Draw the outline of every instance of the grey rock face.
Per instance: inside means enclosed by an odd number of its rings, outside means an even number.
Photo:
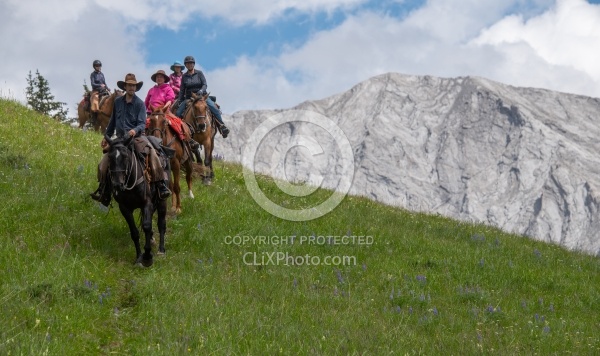
[[[342,129],[351,145],[354,156],[354,179],[349,193],[369,197],[381,202],[415,211],[437,213],[457,219],[488,224],[512,232],[594,254],[600,254],[599,188],[600,184],[599,99],[538,89],[514,87],[475,77],[445,79],[427,76],[412,76],[390,73],[360,83],[348,91],[322,100],[305,102],[292,109],[275,111],[242,111],[225,118],[233,131],[229,138],[216,140],[216,151],[228,160],[241,162],[245,146],[258,126],[270,118],[305,111],[326,117]],[[275,128],[263,141],[254,158],[258,170],[291,180],[320,184],[309,172],[320,172],[322,186],[335,189],[340,173],[340,149],[324,129],[317,130],[308,123],[292,122]],[[306,135],[319,143],[323,150],[317,163],[311,163],[305,150],[293,149],[286,154],[292,135]],[[285,156],[285,166],[275,172],[273,156]]]

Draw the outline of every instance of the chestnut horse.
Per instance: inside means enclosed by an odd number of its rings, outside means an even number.
[[[187,185],[190,198],[195,198],[192,189],[192,179],[193,171],[192,162],[193,158],[191,152],[174,131],[169,124],[169,115],[165,115],[168,108],[164,107],[154,108],[152,113],[148,117],[148,122],[146,130],[147,135],[156,137],[162,139],[162,145],[175,150],[175,155],[170,161],[171,168],[173,175],[173,179],[170,183],[170,188],[173,192],[172,203],[172,208],[176,214],[181,213],[180,174],[182,165],[185,172]]]
[[[145,179],[145,162],[134,151],[132,142],[133,137],[112,140],[105,135],[105,139],[109,145],[108,155],[109,161],[109,171],[112,194],[119,206],[120,211],[127,222],[136,251],[136,263],[148,267],[153,264],[152,245],[154,241],[152,227],[152,215],[158,210],[158,226],[160,238],[158,250],[159,255],[165,253],[166,214],[167,210],[166,200],[159,200],[157,189]],[[135,223],[133,212],[136,208],[141,210],[141,223],[145,236],[144,254],[141,250],[139,231]]]
[[[122,90],[115,89],[111,95],[102,98],[99,104],[100,105],[100,109],[97,116],[97,120],[91,123],[94,129],[95,130],[104,133],[111,117],[114,104],[114,100],[118,97],[123,95],[124,93]],[[91,118],[91,114],[89,110],[87,112],[85,109],[85,99],[79,103],[78,108],[78,114],[79,128],[83,128],[86,122]]]
[[[204,149],[204,156],[203,183],[210,186],[214,177],[214,172],[212,166],[212,156],[214,145],[214,140],[217,130],[211,113],[206,102],[209,94],[203,96],[192,93],[192,97],[183,115],[183,120],[192,126],[194,132],[193,137]],[[201,158],[197,163],[202,166]]]

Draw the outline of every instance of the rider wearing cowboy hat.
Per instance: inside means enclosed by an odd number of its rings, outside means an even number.
[[[148,140],[143,134],[145,129],[146,119],[146,111],[144,103],[135,93],[142,87],[143,82],[137,82],[136,78],[134,74],[128,73],[123,81],[118,81],[116,86],[125,91],[125,95],[117,98],[114,103],[113,111],[105,134],[110,138],[115,132],[118,138],[134,137],[134,146],[136,151],[148,157],[151,170],[151,182],[157,186],[159,199],[165,199],[169,197],[171,193],[167,186],[168,177],[161,164],[157,154],[153,147]],[[100,163],[98,169],[99,188],[90,196],[95,200],[100,201],[103,205],[108,206],[111,194],[110,181],[107,177],[107,173],[109,166],[108,155],[105,154]],[[106,149],[108,145],[107,141],[103,138],[101,144],[102,148]]]
[[[169,104],[173,103],[175,96],[172,89],[168,83],[170,79],[163,70],[159,70],[151,76],[152,81],[153,81],[157,84],[149,90],[145,100],[145,104],[148,115],[150,115],[154,109],[167,106]],[[179,118],[174,115],[170,116],[171,127],[175,130],[182,141],[187,142],[192,150],[195,150],[200,146],[196,141],[192,139],[188,126]]]

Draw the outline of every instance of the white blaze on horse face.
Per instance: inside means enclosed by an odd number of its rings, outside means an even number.
[[[120,154],[120,151],[117,150],[116,154],[116,158],[119,158]]]

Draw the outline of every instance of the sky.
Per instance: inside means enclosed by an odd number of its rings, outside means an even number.
[[[25,102],[26,79],[29,72],[38,71],[48,81],[55,100],[68,103],[69,116],[76,116],[76,105],[82,97],[84,83],[88,84],[93,60],[98,59],[104,64],[102,70],[111,89],[130,72],[145,82],[138,94],[143,100],[153,84],[149,77],[159,69],[167,71],[172,63],[189,55],[196,57],[196,67],[203,70],[211,93],[216,97],[226,115],[240,110],[289,108],[307,100],[320,99],[349,90],[353,86],[374,76],[390,72],[443,77],[477,76],[516,86],[543,88],[600,98],[600,0],[264,0],[252,2],[237,0],[206,1],[202,0],[0,0],[0,13],[5,14],[0,24],[0,96]]]

